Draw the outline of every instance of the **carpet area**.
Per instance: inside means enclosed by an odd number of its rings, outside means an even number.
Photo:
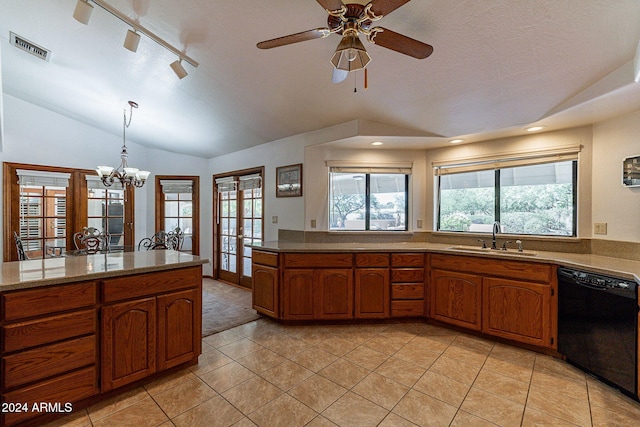
[[[202,335],[203,337],[253,321],[262,317],[256,311],[252,309],[252,295],[251,291],[234,286],[208,278],[203,278],[203,292]]]

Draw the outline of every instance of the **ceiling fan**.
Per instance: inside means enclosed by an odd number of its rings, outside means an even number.
[[[350,71],[354,71],[365,68],[371,59],[366,51],[359,38],[359,34],[364,34],[369,42],[418,59],[424,59],[433,53],[433,47],[427,44],[379,26],[371,27],[372,23],[379,20],[411,0],[372,0],[366,5],[350,3],[344,4],[342,0],[316,0],[328,13],[328,27],[318,28],[260,42],[256,46],[261,49],[268,49],[314,39],[325,38],[334,33],[342,35],[342,39],[331,60],[334,67],[332,80],[337,83],[345,79]]]

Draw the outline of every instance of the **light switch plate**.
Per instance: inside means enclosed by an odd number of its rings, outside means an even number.
[[[607,233],[607,223],[594,223],[594,234],[606,235]]]
[[[311,219],[310,224],[311,224],[311,228],[316,228],[316,221],[315,219]]]
[[[278,222],[278,216],[272,216],[272,222],[273,224],[277,224]]]

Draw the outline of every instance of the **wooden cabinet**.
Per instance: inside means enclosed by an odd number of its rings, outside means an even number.
[[[481,330],[482,298],[482,276],[435,269],[431,273],[430,293],[431,297],[430,313],[432,318],[449,323],[475,330]]]
[[[21,402],[31,408],[33,404],[41,402],[72,402],[98,394],[98,347],[97,342],[98,318],[95,306],[97,301],[97,285],[94,281],[2,293],[1,298],[2,306],[0,322],[1,365],[0,385],[2,392],[2,402]],[[34,415],[30,412],[2,412],[0,425],[12,425],[30,418]]]
[[[253,260],[252,273],[252,307],[258,312],[276,318],[280,316],[279,309],[279,279],[278,258],[278,254],[264,252],[253,250],[252,255]]]
[[[423,316],[425,313],[425,281],[426,277],[425,268],[425,253],[391,253],[391,317],[410,317]]]
[[[531,283],[513,280],[490,278],[485,278],[483,284],[484,288],[483,317],[483,332],[493,335],[543,347],[551,347],[551,287],[547,284]]]
[[[557,349],[557,280],[554,265],[524,261],[438,254],[431,254],[431,307],[430,314],[434,319],[480,331],[488,334],[542,347]]]
[[[355,267],[354,274],[355,284],[354,295],[355,299],[354,314],[355,318],[365,319],[382,318],[388,318],[390,314],[390,283],[389,254],[381,253],[359,253],[355,255]]]
[[[333,319],[348,319],[353,318],[353,282],[351,269],[319,269],[288,269],[284,271],[284,318],[294,320]]]
[[[187,362],[196,360],[201,351],[201,274],[200,267],[171,271],[170,274],[154,273],[105,280],[102,287],[104,300],[111,303],[102,307],[102,378],[101,391],[105,392],[139,380],[155,373]]]
[[[102,311],[102,391],[104,392],[144,378],[156,372],[156,344],[157,340],[156,323],[156,299],[152,297],[139,300],[114,304],[104,307]]]
[[[193,327],[194,323],[201,324],[201,317],[200,310],[202,293],[197,289],[193,289],[160,296],[157,299],[158,327],[158,340],[157,344],[158,352],[157,366],[160,371],[197,359],[201,348],[200,333],[196,335]]]

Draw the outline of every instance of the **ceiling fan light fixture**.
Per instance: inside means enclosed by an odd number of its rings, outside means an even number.
[[[93,5],[89,4],[87,0],[78,0],[75,8],[73,14],[74,19],[81,23],[86,25],[88,24],[93,10]]]
[[[123,46],[132,52],[136,52],[140,41],[140,35],[134,30],[129,29],[127,32]]]
[[[171,68],[179,79],[182,79],[188,75],[187,71],[184,68],[181,64],[181,59],[171,62],[170,66]]]
[[[353,71],[365,68],[371,59],[359,38],[357,32],[355,31],[345,31],[341,41],[338,46],[331,60],[331,62],[336,69],[348,71]]]

